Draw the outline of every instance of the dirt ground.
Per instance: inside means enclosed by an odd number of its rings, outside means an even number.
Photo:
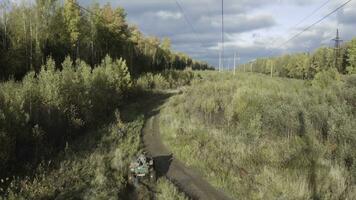
[[[164,145],[160,137],[159,128],[159,115],[157,114],[149,118],[146,122],[145,126],[143,130],[143,140],[145,147],[149,154],[153,157],[155,162],[155,166],[157,173],[158,177],[165,176],[169,179],[181,190],[193,199],[210,200],[226,200],[231,199],[222,192],[214,188],[207,182],[195,171],[186,167],[182,162],[174,158],[174,156]]]

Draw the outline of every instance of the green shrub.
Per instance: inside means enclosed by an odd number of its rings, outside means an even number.
[[[161,73],[156,74],[150,73],[145,74],[141,76],[138,78],[136,83],[139,88],[144,89],[162,89],[160,90],[169,89],[175,89],[179,87],[185,86],[190,84],[194,77],[194,74],[190,71],[180,71],[168,70]]]
[[[169,88],[177,88],[183,86],[189,85],[194,78],[194,73],[191,71],[187,70],[183,71],[172,70],[168,70],[163,72],[162,73],[163,77],[167,80],[169,84]]]
[[[323,88],[325,88],[329,86],[336,81],[340,80],[340,76],[336,69],[332,68],[332,69],[325,70],[318,72],[315,76],[314,80],[312,81],[313,83],[313,85]]]
[[[54,60],[48,59],[47,63],[43,66],[38,74],[31,72],[26,75],[22,82],[9,81],[0,85],[0,156],[2,159],[0,166],[0,178],[28,170],[32,169],[44,159],[47,159],[63,148],[68,140],[70,141],[82,134],[85,128],[98,126],[114,114],[114,110],[121,105],[126,94],[131,89],[131,78],[125,63],[123,60],[113,60],[107,56],[100,65],[92,70],[88,65],[81,61],[77,61],[75,66],[69,57],[62,63],[62,71],[56,70]]]
[[[148,73],[138,78],[137,82],[137,86],[142,89],[168,89],[169,85],[169,84],[165,78],[160,74],[156,74]]]

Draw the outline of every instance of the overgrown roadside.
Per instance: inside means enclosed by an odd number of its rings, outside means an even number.
[[[0,142],[1,146],[0,157],[8,160],[0,164],[4,169],[8,166],[17,169],[11,162],[17,161],[17,165],[26,170],[17,170],[23,174],[9,170],[0,170],[3,175],[0,179],[0,199],[152,199],[158,195],[171,196],[182,195],[174,191],[167,181],[161,179],[157,188],[153,185],[145,189],[133,190],[127,183],[128,164],[142,150],[141,139],[141,132],[145,119],[145,115],[154,114],[155,110],[170,94],[155,92],[151,88],[147,88],[143,83],[139,86],[131,82],[124,61],[112,61],[108,56],[99,67],[92,70],[83,62],[78,61],[74,67],[72,61],[68,59],[63,64],[63,71],[54,70],[53,61],[47,63],[36,78],[32,72],[23,82],[16,83],[12,82],[3,84],[0,88],[0,125],[6,124],[0,127]],[[18,154],[18,151],[36,156],[27,156],[28,162],[20,159],[23,154]],[[171,72],[177,75],[179,79],[184,72]],[[11,155],[20,155],[15,157]]]
[[[34,178],[20,179],[13,181],[8,189],[8,195],[5,199],[126,199],[166,199],[188,199],[182,194],[168,180],[163,177],[159,179],[157,185],[149,185],[145,187],[135,188],[127,184],[127,175],[129,162],[142,150],[141,133],[145,120],[145,114],[150,117],[156,113],[156,108],[162,104],[170,95],[162,93],[147,93],[134,98],[133,103],[120,107],[121,113],[116,112],[114,120],[96,131],[92,131],[84,135],[71,143],[68,143],[65,149],[57,159],[42,164],[38,169]]]

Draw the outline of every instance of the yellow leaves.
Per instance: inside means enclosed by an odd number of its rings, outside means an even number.
[[[67,0],[65,1],[64,10],[64,16],[68,31],[70,35],[70,39],[73,47],[75,47],[80,35],[79,28],[81,18],[80,14],[80,10],[78,6],[77,5],[76,6],[77,2],[76,0]]]

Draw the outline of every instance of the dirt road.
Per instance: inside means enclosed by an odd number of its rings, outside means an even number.
[[[214,188],[207,182],[195,171],[186,167],[183,163],[173,157],[170,151],[164,146],[160,137],[159,128],[159,119],[158,115],[154,115],[146,121],[145,126],[143,130],[143,139],[146,150],[152,155],[155,161],[155,167],[157,171],[158,176],[165,176],[173,182],[180,189],[184,192],[190,197],[194,199],[207,200],[231,200],[220,191]]]

